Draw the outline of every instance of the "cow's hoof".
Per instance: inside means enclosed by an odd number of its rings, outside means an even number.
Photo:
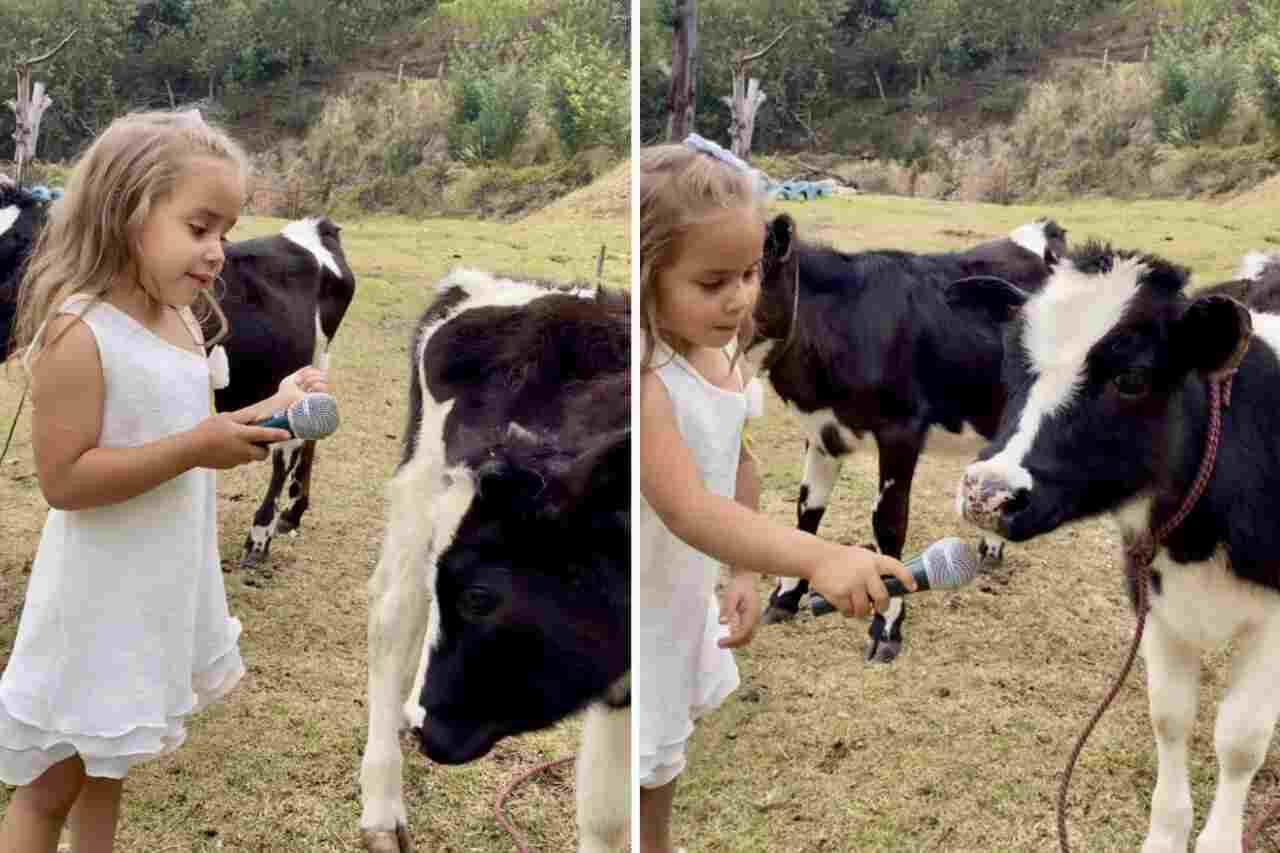
[[[762,624],[774,624],[794,621],[797,616],[797,611],[788,609],[775,604],[770,604],[761,617]]]
[[[901,652],[902,642],[897,640],[868,639],[866,646],[866,661],[870,663],[889,664],[895,661]]]
[[[988,571],[1000,567],[1003,561],[1005,543],[1002,539],[992,542],[984,538],[979,541],[977,550],[980,571]]]
[[[240,564],[240,568],[244,570],[255,569],[259,568],[266,562],[267,552],[258,550],[246,550],[241,559]]]
[[[276,530],[277,535],[289,533],[295,533],[298,527],[298,524],[284,516],[277,519]]]
[[[366,853],[415,853],[415,849],[406,825],[397,824],[395,831],[376,831],[362,830],[362,837]]]

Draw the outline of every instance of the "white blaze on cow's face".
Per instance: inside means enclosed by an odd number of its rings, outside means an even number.
[[[1069,406],[1085,377],[1086,358],[1095,345],[1119,323],[1138,288],[1140,263],[1135,259],[1119,263],[1109,274],[1099,276],[1080,273],[1068,262],[1063,262],[1042,291],[1026,302],[1017,343],[1030,383],[1024,395],[1010,401],[1005,423],[1011,411],[1017,410],[1016,425],[997,454],[967,468],[961,491],[977,492],[989,499],[1006,491],[1031,490],[1035,485],[1033,476],[1023,464],[1045,421]]]
[[[335,277],[342,278],[342,271],[335,257],[323,244],[318,229],[319,219],[314,217],[292,222],[281,231],[282,236],[311,253],[315,258],[318,264],[332,273]]]
[[[1041,258],[1045,256],[1045,251],[1048,246],[1048,239],[1045,233],[1047,222],[1035,222],[1023,225],[1011,232],[1009,238],[1014,242]]]
[[[1167,453],[1169,437],[1186,431],[1188,412],[1170,403],[1187,404],[1185,389],[1203,395],[1203,382],[1187,385],[1189,371],[1210,369],[1234,349],[1244,309],[1228,300],[1188,302],[1182,294],[1187,272],[1158,258],[1120,252],[1092,243],[1059,265],[1040,294],[1027,298],[1008,332],[1003,376],[1009,398],[996,439],[966,471],[957,491],[957,510],[967,521],[1016,541],[1031,538],[1069,520],[1113,509],[1150,483]]]

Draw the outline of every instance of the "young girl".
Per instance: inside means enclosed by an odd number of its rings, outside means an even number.
[[[246,158],[238,145],[191,113],[141,113],[117,120],[95,141],[75,167],[64,197],[55,202],[24,279],[16,335],[32,378],[34,454],[41,490],[51,506],[32,570],[15,644],[0,682],[0,781],[17,786],[0,827],[0,853],[53,852],[69,815],[74,853],[112,850],[124,775],[133,765],[176,749],[185,740],[184,720],[226,694],[245,672],[238,650],[239,621],[228,614],[217,544],[215,470],[266,458],[265,444],[289,438],[287,431],[252,426],[305,391],[326,389],[323,372],[305,369],[286,380],[277,396],[238,412],[211,416],[210,373],[192,304],[199,301],[226,326],[210,292],[224,263],[222,242],[239,215],[245,188]]]
[[[640,486],[641,490],[638,647],[633,655],[639,735],[641,853],[672,853],[669,830],[676,778],[684,769],[686,746],[696,718],[719,705],[738,684],[737,668],[728,647],[748,641],[760,608],[749,571],[804,578],[846,615],[867,616],[870,598],[881,611],[889,605],[881,575],[893,574],[914,588],[909,572],[897,561],[865,550],[835,545],[752,512],[760,487],[741,440],[745,418],[762,413],[761,391],[736,354],[750,337],[752,311],[760,285],[766,219],[752,176],[737,158],[696,137],[686,143],[646,149],[640,156],[641,256],[640,309],[645,348],[640,377]],[[733,567],[719,620],[714,593],[719,564]]]

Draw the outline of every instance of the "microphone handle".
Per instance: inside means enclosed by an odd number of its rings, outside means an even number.
[[[288,410],[284,410],[276,413],[270,417],[264,420],[254,422],[252,425],[266,428],[277,429],[282,429],[286,431],[290,434],[291,438],[295,437],[293,429],[289,421]],[[268,447],[271,445],[266,442],[254,442],[261,447]]]
[[[811,610],[815,617],[838,611],[836,607],[818,593],[811,592]],[[911,592],[896,576],[889,575],[880,577],[891,597],[899,597]],[[917,583],[917,592],[929,589],[929,584],[922,572],[915,575]]]
[[[281,429],[289,431],[292,436],[293,431],[289,421],[287,409],[277,413],[265,420],[254,422],[253,425],[266,428]]]

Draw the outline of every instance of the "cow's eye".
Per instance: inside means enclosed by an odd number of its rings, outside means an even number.
[[[483,587],[469,587],[461,592],[457,601],[457,606],[460,613],[464,618],[473,619],[480,619],[488,616],[496,609],[500,601],[499,596],[491,590]]]
[[[1114,384],[1118,393],[1126,397],[1141,397],[1149,392],[1151,385],[1151,375],[1149,370],[1145,368],[1131,368],[1119,374],[1113,380]]]

